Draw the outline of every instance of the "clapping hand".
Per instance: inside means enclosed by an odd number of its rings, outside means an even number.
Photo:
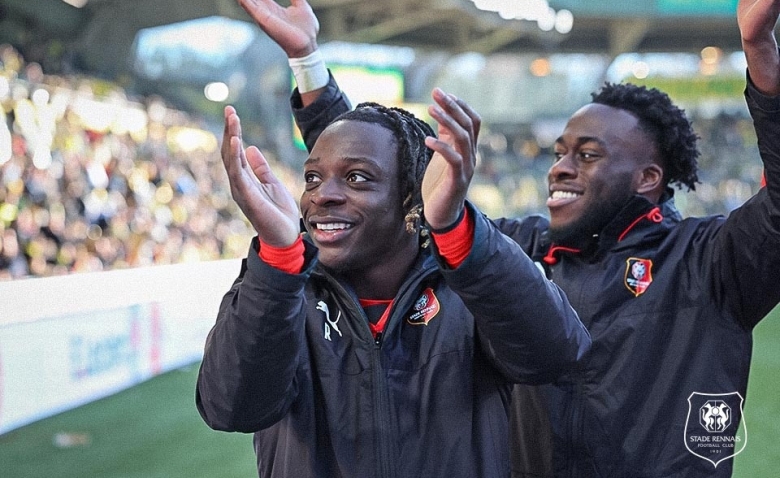
[[[259,239],[265,243],[277,247],[283,247],[291,245],[296,241],[300,231],[298,206],[292,195],[286,187],[272,172],[269,163],[257,147],[253,146],[244,149],[241,134],[240,120],[233,106],[226,106],[225,111],[225,124],[221,154],[223,162],[229,181],[232,197],[258,233]]]
[[[435,104],[429,107],[429,113],[438,123],[438,138],[428,137],[425,144],[435,152],[426,170],[422,185],[422,191],[425,219],[433,229],[446,228],[455,222],[463,209],[469,186],[475,170],[477,153],[477,139],[481,123],[481,117],[461,99],[436,88],[432,94]]]

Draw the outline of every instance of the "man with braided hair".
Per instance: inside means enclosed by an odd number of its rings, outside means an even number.
[[[674,206],[674,186],[693,189],[697,181],[697,138],[684,114],[663,92],[629,84],[607,84],[593,95],[593,100],[572,115],[554,147],[555,160],[548,173],[548,217],[535,216],[519,220],[495,220],[496,224],[546,269],[547,275],[564,290],[592,335],[593,347],[576,369],[543,386],[516,385],[513,393],[512,474],[518,477],[730,477],[733,457],[745,446],[744,424],[740,415],[749,375],[753,328],[780,301],[775,272],[780,269],[780,56],[773,30],[780,15],[780,0],[738,0],[737,20],[748,67],[745,97],[756,128],[766,186],[727,217],[682,218]],[[287,53],[298,87],[292,98],[293,111],[309,146],[331,118],[350,106],[325,68],[317,49],[317,21],[305,0],[293,0],[287,9],[270,0],[238,0],[251,17]],[[704,417],[710,407],[729,413],[714,437]]]
[[[259,476],[272,478],[395,477],[509,477],[509,397],[514,381],[547,381],[566,371],[587,351],[591,339],[559,289],[544,277],[527,255],[464,199],[474,170],[479,116],[462,101],[437,89],[429,112],[439,124],[438,140],[428,125],[402,109],[365,103],[335,119],[318,137],[304,165],[305,188],[300,200],[300,214],[306,233],[300,235],[298,207],[256,147],[242,147],[240,122],[233,107],[226,107],[222,156],[234,199],[257,232],[238,277],[222,301],[217,319],[208,337],[196,389],[196,404],[205,422],[215,430],[253,432]]]

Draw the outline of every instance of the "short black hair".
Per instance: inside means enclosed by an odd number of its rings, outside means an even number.
[[[700,154],[697,144],[698,137],[684,111],[675,105],[667,94],[655,88],[650,88],[629,83],[607,83],[597,91],[592,93],[593,103],[602,104],[627,111],[638,117],[640,127],[653,139],[658,149],[664,172],[665,185],[674,184],[679,188],[686,186],[690,192],[698,181],[698,164],[697,159]]]
[[[435,133],[430,125],[405,109],[394,107],[389,107],[373,102],[365,102],[357,105],[355,109],[339,115],[334,121],[344,120],[359,121],[378,124],[388,129],[393,135],[397,148],[397,158],[400,164],[399,175],[401,196],[403,200],[402,207],[408,214],[416,210],[418,215],[422,205],[422,196],[421,189],[423,177],[428,164],[433,154],[432,150],[425,145],[425,137],[430,136],[435,137]]]

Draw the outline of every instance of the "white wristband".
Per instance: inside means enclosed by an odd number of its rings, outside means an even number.
[[[329,73],[319,50],[315,50],[313,53],[301,58],[288,58],[288,62],[291,68],[297,84],[300,93],[306,93],[323,87],[327,85],[329,81]]]

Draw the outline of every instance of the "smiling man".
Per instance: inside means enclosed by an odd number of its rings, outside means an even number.
[[[437,89],[429,113],[440,123],[438,140],[429,126],[404,110],[366,103],[338,117],[319,136],[304,166],[305,189],[299,201],[305,233],[300,235],[297,205],[256,147],[243,148],[239,118],[232,107],[226,107],[222,156],[234,199],[258,233],[238,278],[222,301],[217,320],[208,337],[197,383],[196,404],[206,424],[217,430],[253,433],[259,476],[273,478],[465,477],[509,478],[509,398],[514,382],[540,383],[552,380],[572,367],[590,347],[590,337],[560,290],[543,276],[517,244],[507,238],[465,199],[474,169],[479,118],[465,103]]]
[[[727,217],[682,218],[674,206],[674,186],[693,189],[697,181],[697,137],[684,113],[662,92],[629,84],[607,84],[593,95],[593,101],[573,114],[555,145],[555,161],[549,171],[548,217],[536,216],[518,220],[496,220],[496,224],[528,253],[566,293],[592,335],[593,347],[576,369],[561,376],[552,384],[539,387],[516,386],[513,395],[513,475],[519,477],[730,477],[733,456],[746,447],[745,425],[741,412],[749,374],[753,329],[780,300],[776,277],[780,264],[780,57],[773,30],[780,14],[780,0],[739,0],[738,19],[749,74],[745,97],[756,127],[766,186]],[[260,27],[286,51],[298,85],[292,97],[293,111],[309,146],[333,117],[350,106],[317,54],[317,21],[304,0],[295,0],[284,10],[270,0],[238,0]],[[718,427],[712,426],[712,410],[717,410]]]
[[[556,160],[548,173],[549,196],[546,204],[550,215],[550,239],[554,242],[583,246],[602,230],[637,193],[657,203],[669,181],[664,181],[661,152],[636,115],[627,110],[601,103],[611,94],[627,94],[626,86],[607,85],[594,99],[594,103],[583,107],[571,117],[563,133],[555,142],[554,153]],[[687,123],[683,123],[681,132],[695,143],[695,138]],[[683,159],[695,168],[695,154]],[[648,96],[647,102],[655,101]],[[685,184],[692,187],[691,182]]]

